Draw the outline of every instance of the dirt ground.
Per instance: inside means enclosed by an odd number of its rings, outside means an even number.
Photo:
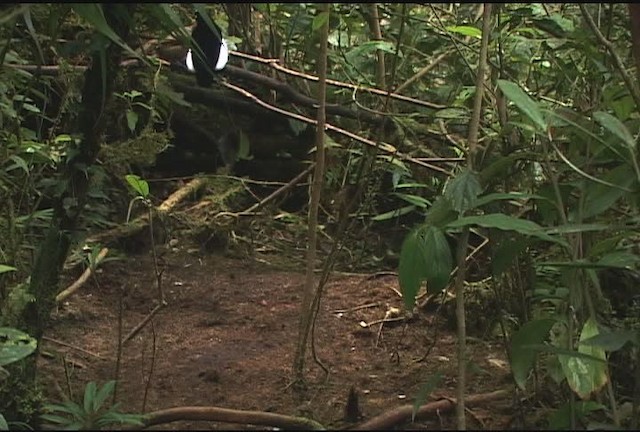
[[[127,412],[146,412],[178,406],[211,406],[305,416],[333,429],[351,426],[344,421],[344,411],[350,387],[357,389],[363,420],[412,402],[426,381],[439,371],[444,377],[426,401],[455,397],[456,356],[455,335],[441,317],[422,311],[409,321],[361,326],[383,318],[390,307],[403,308],[396,275],[337,275],[330,278],[317,323],[315,347],[319,358],[330,372],[327,378],[310,357],[306,362],[308,390],[299,393],[289,386],[298,325],[304,273],[279,270],[261,263],[236,260],[213,254],[207,256],[178,243],[163,258],[162,282],[168,303],[140,333],[123,346],[117,398]],[[80,399],[85,383],[113,379],[116,367],[119,306],[122,295],[123,336],[136,326],[156,306],[157,291],[151,256],[147,253],[105,263],[93,278],[57,310],[44,344],[40,373],[50,399],[58,400],[69,382],[75,398]],[[470,357],[468,395],[513,388],[500,342],[469,341]],[[502,429],[511,427],[513,410],[511,397],[474,407],[468,410],[468,427],[474,429]],[[454,412],[445,412],[415,423],[400,425],[402,429],[454,429]],[[151,429],[247,429],[245,425],[204,422],[176,422]],[[77,273],[67,275],[68,282],[77,277]],[[66,360],[68,380],[63,365]]]

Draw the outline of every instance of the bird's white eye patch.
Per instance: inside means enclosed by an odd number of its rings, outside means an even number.
[[[195,69],[193,59],[192,51],[190,48],[187,53],[185,64],[186,62],[186,65],[187,69],[191,72],[195,72]]]
[[[226,40],[222,38],[219,55],[215,66],[215,70],[218,71],[223,70],[226,65],[228,61],[229,55],[229,51]]]

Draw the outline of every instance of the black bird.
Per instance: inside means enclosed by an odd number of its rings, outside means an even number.
[[[190,72],[195,72],[198,85],[205,87],[209,87],[213,81],[213,72],[218,72],[225,68],[228,61],[229,53],[227,42],[222,36],[221,28],[212,20],[213,28],[209,26],[200,14],[197,13],[196,24],[192,31],[192,39],[195,45],[194,49],[189,49],[186,56],[185,65]],[[198,53],[200,49],[204,57]]]

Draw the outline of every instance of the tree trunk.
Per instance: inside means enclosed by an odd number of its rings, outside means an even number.
[[[59,276],[72,244],[85,203],[91,178],[90,172],[100,148],[100,141],[105,125],[105,109],[111,96],[121,60],[121,47],[114,43],[110,43],[103,57],[99,52],[92,53],[91,67],[86,71],[80,113],[80,131],[83,137],[77,149],[66,163],[61,164],[59,182],[65,186],[55,200],[53,218],[38,253],[31,275],[30,283],[15,289],[13,293],[27,299],[22,305],[13,305],[12,315],[2,317],[2,324],[13,326],[26,332],[40,342],[49,320],[58,292]],[[39,409],[40,400],[36,387],[36,354],[9,366],[10,377],[2,382],[0,389],[0,406],[7,421],[20,421],[32,424]],[[129,31],[128,20],[132,11],[131,6],[123,4],[103,4],[105,20],[122,39],[126,41]],[[22,289],[23,293],[15,292]]]

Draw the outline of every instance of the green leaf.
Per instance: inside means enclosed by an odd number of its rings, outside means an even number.
[[[450,247],[443,231],[436,227],[430,225],[419,230],[418,233],[422,239],[421,244],[426,261],[426,271],[427,289],[429,293],[436,294],[446,288],[450,278],[450,274],[453,269],[453,261]]]
[[[189,44],[187,40],[189,36],[185,28],[186,27],[180,18],[178,14],[177,15],[169,4],[161,3],[159,4],[153,4],[150,8],[151,12],[156,15],[157,20],[160,24],[185,45]]]
[[[439,110],[435,112],[435,118],[452,119],[463,119],[467,120],[471,117],[468,109],[461,107],[449,107],[451,108],[446,108]]]
[[[430,205],[430,201],[421,196],[396,192],[393,195],[417,207],[422,208],[426,208]]]
[[[371,218],[372,221],[378,222],[392,219],[409,213],[417,209],[415,205],[409,205],[400,208],[383,213]]]
[[[4,327],[0,327],[0,366],[4,366],[16,362],[28,356],[34,352],[37,346],[37,341],[27,334],[14,328]]]
[[[449,182],[444,193],[451,203],[453,209],[460,213],[464,213],[467,210],[474,207],[474,204],[478,196],[482,191],[477,175],[468,169],[464,169],[454,178]]]
[[[8,425],[6,421],[6,420],[2,414],[0,414],[0,430],[3,431],[8,431],[9,429]]]
[[[539,132],[544,132],[547,128],[547,124],[537,102],[530,98],[517,84],[504,80],[498,80],[497,82],[498,86],[505,96],[515,104],[537,127]]]
[[[480,39],[482,36],[482,31],[476,27],[468,26],[449,26],[444,28],[450,32],[460,34],[464,36],[468,36]]]
[[[546,233],[550,235],[582,233],[587,232],[592,232],[605,231],[610,229],[610,226],[603,224],[598,224],[594,223],[590,224],[573,224],[570,223],[551,228],[545,230]]]
[[[17,155],[12,155],[8,158],[14,162],[15,163],[6,168],[6,171],[10,171],[16,168],[21,168],[24,172],[25,174],[29,174],[30,170],[29,169],[28,163],[21,157]]]
[[[595,361],[591,359],[575,356],[560,355],[559,360],[570,387],[578,396],[584,400],[588,399],[592,394],[600,390],[608,381],[606,358],[605,351],[600,347],[592,345],[580,344],[578,348],[578,352],[603,361]],[[599,334],[596,321],[591,318],[589,318],[584,325],[580,337],[580,343]]]
[[[240,131],[239,146],[237,156],[237,160],[250,160],[251,158],[250,151],[251,147],[249,137],[242,131]]]
[[[356,65],[360,64],[361,58],[362,57],[372,54],[378,50],[386,52],[393,54],[395,51],[395,46],[387,41],[381,41],[371,41],[365,42],[359,45],[354,47],[346,53],[346,57],[348,61]]]
[[[458,213],[453,209],[449,199],[443,195],[440,195],[429,209],[426,219],[429,224],[439,227],[444,227],[451,222],[456,220]]]
[[[0,264],[0,274],[1,274],[13,271],[17,271],[18,270],[14,267],[2,264]]]
[[[630,150],[634,151],[635,147],[635,141],[632,135],[622,122],[607,112],[598,111],[593,114],[593,118],[605,128],[622,140]]]
[[[511,341],[511,367],[515,382],[523,390],[525,390],[526,381],[529,373],[534,366],[537,352],[528,346],[532,344],[540,344],[546,340],[552,327],[557,322],[553,319],[540,319],[527,322],[514,335]]]
[[[144,60],[142,57],[127,45],[122,40],[112,29],[107,22],[101,4],[97,3],[77,3],[73,5],[74,11],[95,28],[99,32],[117,44],[135,57]]]
[[[96,395],[96,383],[92,381],[86,385],[84,394],[83,405],[85,413],[91,413],[95,412],[94,407],[94,403]]]
[[[85,429],[88,429],[84,423],[80,421],[76,421],[67,425],[62,429],[64,430],[73,431],[77,431]]]
[[[418,234],[418,230],[414,230],[408,234],[403,242],[401,250],[399,266],[399,280],[402,294],[405,305],[408,309],[413,308],[418,291],[422,282],[426,277],[425,259],[423,249],[420,244],[421,238]]]
[[[70,420],[66,417],[50,414],[44,414],[40,416],[41,419],[51,423],[63,425],[61,424],[68,424]]]
[[[491,261],[492,269],[492,273],[494,277],[498,276],[508,269],[511,264],[520,254],[522,252],[530,246],[531,242],[526,238],[522,238],[520,235],[514,238],[506,238],[499,242],[493,251],[493,255]]]
[[[601,214],[610,208],[621,198],[630,194],[624,190],[634,189],[637,180],[635,174],[631,166],[626,163],[615,168],[601,178],[606,182],[619,187],[613,187],[600,183],[592,184],[588,184],[584,197],[584,207],[581,213],[582,219],[590,218]]]
[[[543,240],[560,244],[566,247],[566,241],[558,237],[553,237],[545,233],[539,225],[531,221],[514,217],[499,213],[493,213],[484,215],[463,217],[451,222],[446,226],[449,228],[461,228],[467,226],[477,225],[487,228],[493,228],[508,231],[514,231],[524,235],[537,237]]]
[[[98,391],[94,399],[93,404],[93,412],[97,412],[102,406],[107,397],[113,393],[116,384],[116,380],[110,380]]]
[[[633,269],[640,262],[640,258],[638,255],[624,251],[616,251],[603,255],[597,262],[598,265],[604,267],[610,267],[626,269]]]
[[[547,200],[547,198],[539,195],[526,193],[516,192],[512,192],[508,193],[492,193],[479,197],[475,202],[474,207],[480,207],[487,204],[495,201],[506,200],[524,200],[528,199]]]
[[[406,237],[401,250],[399,269],[399,279],[404,301],[407,308],[412,308],[415,303],[415,298],[423,280],[427,280],[427,288],[430,293],[436,293],[445,288],[449,281],[449,276],[453,267],[453,262],[450,247],[443,232],[439,228],[429,225],[425,225],[409,233]]]
[[[149,186],[147,182],[143,179],[136,175],[126,175],[125,178],[127,182],[138,194],[140,196],[144,198],[148,197],[149,193]]]
[[[137,113],[135,111],[131,110],[127,110],[126,113],[127,124],[129,129],[132,133],[134,133],[138,122],[139,117]]]
[[[580,345],[595,346],[609,352],[616,351],[620,349],[629,342],[635,345],[640,345],[640,339],[637,331],[633,330],[627,330],[623,331],[617,331],[602,333],[593,336],[580,341]]]
[[[549,423],[548,430],[566,430],[570,428],[571,422],[571,406],[570,402],[566,402],[551,415],[548,420]],[[603,405],[593,401],[577,401],[574,405],[575,420],[581,419],[589,413],[594,411],[606,409]]]
[[[427,381],[422,385],[417,394],[413,405],[412,416],[412,422],[415,421],[415,417],[421,405],[426,401],[428,396],[436,389],[443,377],[442,373],[440,371],[436,371],[433,375],[431,375]]]
[[[97,422],[98,426],[102,427],[115,424],[131,425],[138,426],[143,426],[144,424],[143,420],[145,416],[137,414],[129,414],[111,411],[100,417]]]
[[[317,31],[326,24],[328,24],[329,18],[329,13],[327,12],[322,12],[320,13],[314,17],[312,25],[312,29],[314,32]]]

